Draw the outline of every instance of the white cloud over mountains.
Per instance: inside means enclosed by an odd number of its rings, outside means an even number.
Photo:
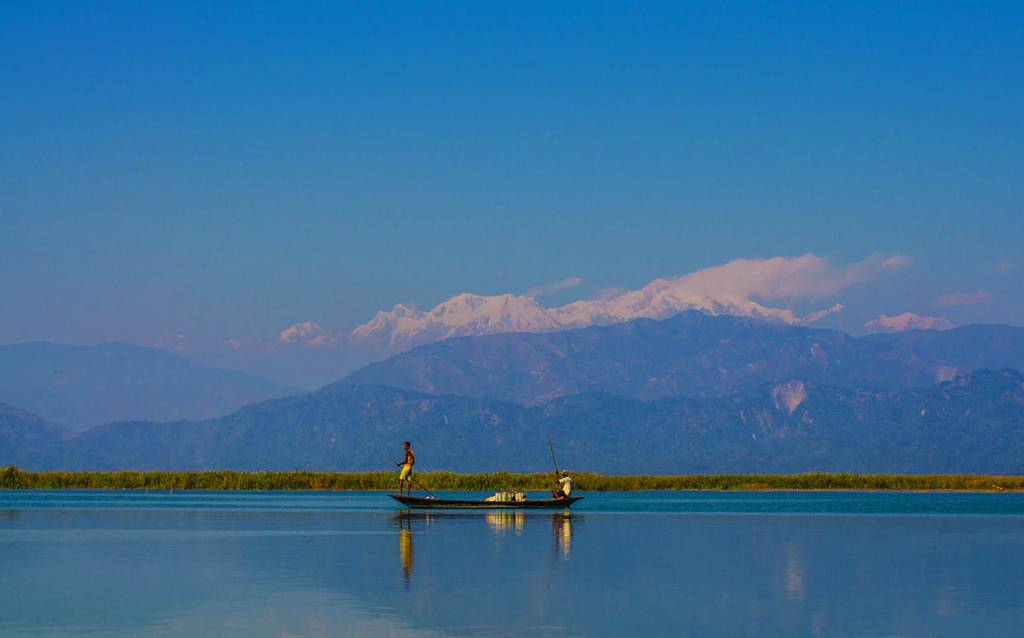
[[[693,293],[712,298],[758,298],[764,301],[829,298],[851,286],[875,279],[883,272],[904,267],[909,260],[904,256],[875,254],[846,267],[836,268],[825,258],[812,254],[793,257],[777,257],[765,259],[736,259],[721,265],[705,268],[675,279],[679,287]]]
[[[584,280],[576,276],[572,276],[553,283],[541,286],[537,286],[530,289],[524,296],[534,298],[556,292],[564,289],[581,285]]]

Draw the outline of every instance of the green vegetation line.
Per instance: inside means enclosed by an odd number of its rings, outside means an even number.
[[[0,489],[149,489],[262,490],[394,490],[396,483],[396,472],[251,472],[229,471],[178,472],[168,471],[64,472],[29,472],[11,466],[0,469]],[[859,474],[847,473],[814,473],[789,475],[755,474],[652,476],[609,475],[586,472],[574,473],[576,489],[587,491],[674,490],[949,490],[994,491],[1024,490],[1024,476]],[[417,479],[430,490],[545,490],[553,486],[551,473],[515,473],[505,472],[464,474],[439,471],[418,473]]]

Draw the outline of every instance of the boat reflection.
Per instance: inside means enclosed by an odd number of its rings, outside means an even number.
[[[511,510],[494,510],[486,513],[485,519],[492,531],[501,536],[511,532],[517,535],[521,535],[524,529],[526,522],[526,513],[523,511]]]
[[[412,521],[407,512],[396,516],[396,521],[399,526],[399,553],[403,574],[403,584],[407,589],[410,584],[414,563]]]
[[[581,521],[582,517],[568,512],[544,514],[512,510],[498,510],[477,513],[463,512],[454,513],[436,512],[417,512],[410,510],[403,510],[394,516],[393,523],[398,529],[399,559],[403,575],[403,582],[406,587],[410,585],[415,564],[414,539],[417,532],[426,532],[425,528],[431,528],[431,532],[443,531],[445,524],[462,524],[480,517],[497,537],[528,537],[528,522],[542,523],[546,520],[550,522],[552,556],[554,560],[570,558],[575,523]]]
[[[551,520],[553,539],[553,550],[556,555],[560,554],[563,559],[568,559],[571,551],[572,538],[573,532],[573,516],[568,513],[559,513],[552,515]]]

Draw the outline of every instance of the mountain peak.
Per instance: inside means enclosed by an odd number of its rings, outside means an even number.
[[[947,330],[953,328],[953,324],[946,319],[941,317],[923,316],[910,312],[905,312],[895,316],[881,315],[865,323],[865,327],[875,332],[901,332],[909,330]]]
[[[833,303],[831,307],[802,316],[790,309],[764,305],[773,301],[802,299],[821,300],[833,297],[845,288],[862,283],[906,264],[905,256],[876,254],[842,268],[836,268],[823,258],[810,253],[796,256],[761,259],[738,259],[701,269],[673,278],[657,278],[638,289],[550,308],[539,305],[535,299],[544,288],[536,288],[522,296],[507,294],[485,296],[463,292],[439,304],[427,313],[379,313],[369,322],[355,329],[349,336],[353,343],[364,342],[386,346],[390,354],[452,336],[474,336],[506,332],[541,332],[619,323],[636,319],[664,319],[685,310],[698,310],[711,315],[731,315],[787,324],[806,325],[843,311],[843,304]],[[577,284],[582,280],[575,276],[557,284]]]
[[[370,321],[353,330],[348,337],[355,343],[376,343],[393,353],[454,336],[477,336],[508,332],[546,332],[597,325],[615,324],[637,319],[663,319],[687,310],[694,310],[710,315],[731,315],[788,324],[809,323],[843,310],[841,303],[801,318],[789,309],[772,308],[738,295],[710,296],[693,290],[686,276],[674,279],[657,278],[638,290],[624,292],[609,298],[579,301],[552,308],[544,308],[531,296],[504,294],[487,296],[464,292],[447,299],[428,311],[419,311],[398,304],[390,312],[378,311]]]
[[[292,344],[313,347],[335,347],[338,341],[334,334],[324,328],[317,323],[309,321],[305,321],[291,326],[280,332],[278,336],[278,342],[282,344]]]
[[[398,304],[389,312],[380,311],[368,322],[350,332],[350,340],[358,342],[376,342],[394,352],[454,336],[466,336],[512,332],[535,332],[559,329],[560,324],[549,316],[547,311],[532,298],[510,294],[487,296],[463,292],[437,305],[428,311],[420,311]]]
[[[390,314],[397,316],[416,316],[422,312],[412,307],[397,302],[392,309]],[[388,315],[382,311],[377,313],[377,315]]]

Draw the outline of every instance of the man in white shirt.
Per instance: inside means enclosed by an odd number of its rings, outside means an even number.
[[[562,471],[562,477],[557,479],[557,480],[560,485],[560,489],[553,489],[552,494],[554,498],[566,498],[570,496],[573,488],[573,482],[568,471]]]

